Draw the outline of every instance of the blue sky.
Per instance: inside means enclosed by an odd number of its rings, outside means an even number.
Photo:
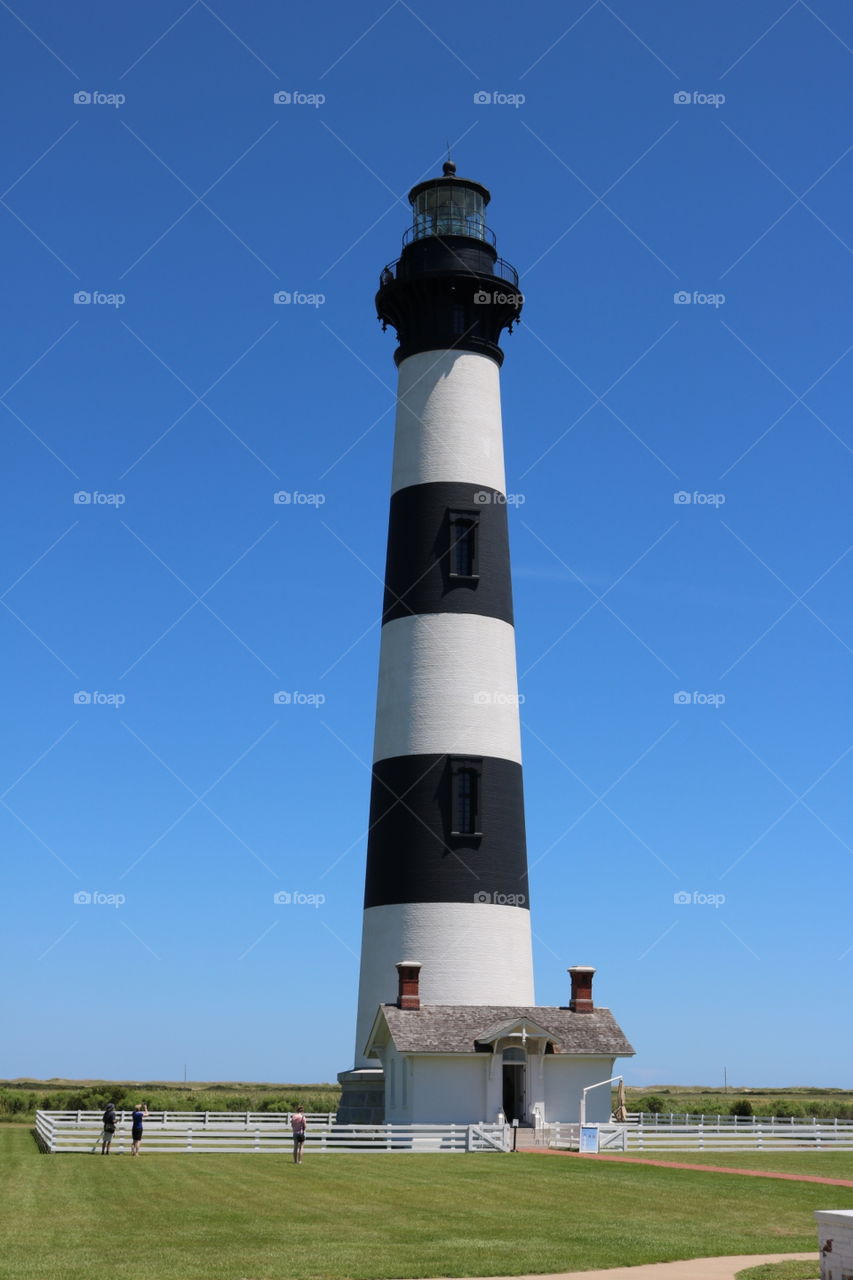
[[[597,1000],[613,1008],[639,1052],[626,1071],[632,1083],[719,1083],[850,1085],[851,879],[850,199],[851,13],[840,0],[683,3],[447,4],[244,6],[227,0],[63,7],[34,0],[3,9],[2,268],[8,297],[2,350],[4,607],[0,614],[7,675],[2,745],[4,882],[2,1076],[153,1078],[321,1080],[351,1064],[393,413],[393,338],[373,318],[378,270],[399,253],[410,185],[439,171],[448,139],[460,172],[490,186],[499,251],[522,271],[524,323],[506,342],[503,391],[523,732],[538,1001],[566,1003],[568,964],[595,964]],[[325,902],[275,905],[275,892],[324,896]],[[123,903],[74,903],[77,894],[123,895]],[[277,491],[309,498],[276,505]]]

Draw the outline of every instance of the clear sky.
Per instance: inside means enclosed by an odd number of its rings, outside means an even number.
[[[54,3],[3,4],[2,267],[6,299],[2,365],[4,730],[2,739],[3,999],[0,1075],[179,1079],[321,1080],[351,1065],[394,403],[393,337],[377,324],[372,301],[382,264],[398,256],[410,185],[439,172],[448,139],[460,173],[487,184],[499,251],[520,269],[527,304],[502,372],[522,720],[538,1002],[566,1003],[568,964],[597,965],[596,998],[613,1009],[639,1051],[626,1070],[635,1083],[758,1084],[851,1085],[851,868],[850,142],[852,14],[843,0],[511,3],[239,4],[232,0]]]

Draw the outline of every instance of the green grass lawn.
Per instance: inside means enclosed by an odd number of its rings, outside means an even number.
[[[685,1151],[658,1151],[648,1150],[643,1152],[636,1151],[620,1153],[620,1157],[640,1160],[647,1159],[708,1165],[718,1167],[741,1168],[803,1174],[853,1180],[853,1151],[835,1151],[773,1152],[756,1150],[729,1152],[689,1150]],[[609,1157],[603,1154],[599,1158],[606,1161]]]
[[[817,1258],[811,1262],[801,1261],[786,1261],[761,1265],[744,1269],[736,1273],[736,1280],[819,1280],[820,1265]]]
[[[9,1125],[0,1129],[0,1277],[17,1280],[279,1280],[286,1278],[367,1278],[499,1275],[605,1267],[704,1256],[817,1250],[813,1209],[853,1206],[853,1191],[800,1184],[541,1155],[309,1155],[301,1168],[278,1156],[145,1154],[140,1158],[39,1154],[27,1129]]]

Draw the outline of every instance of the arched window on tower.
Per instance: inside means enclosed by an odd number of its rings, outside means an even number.
[[[482,759],[467,757],[452,757],[450,771],[451,795],[451,834],[455,836],[480,836],[482,832],[481,809],[481,785]]]
[[[473,511],[449,511],[449,573],[451,578],[471,580],[479,577],[478,555],[479,529],[479,514]]]

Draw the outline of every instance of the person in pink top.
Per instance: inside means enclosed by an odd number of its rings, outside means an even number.
[[[293,1157],[294,1163],[301,1164],[306,1130],[306,1122],[304,1113],[301,1105],[298,1105],[292,1114],[291,1124],[293,1135]]]

